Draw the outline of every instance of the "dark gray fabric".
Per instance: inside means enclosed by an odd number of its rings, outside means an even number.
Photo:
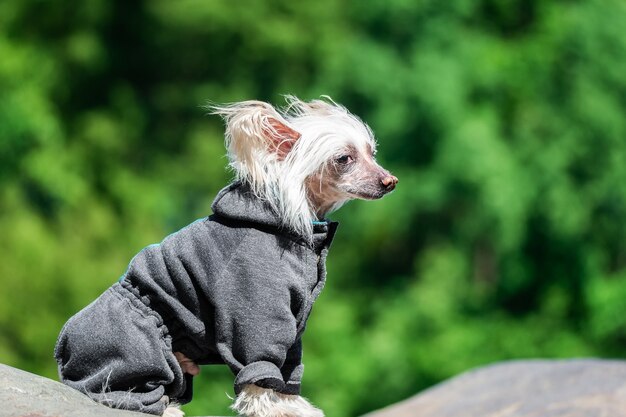
[[[118,283],[109,289],[94,302],[70,319],[63,329],[55,350],[62,382],[89,395],[92,399],[114,408],[120,408],[161,415],[168,403],[161,398],[166,395],[174,398],[183,397],[185,390],[185,380],[171,348],[171,340],[161,318],[152,310],[147,307],[134,295]]]
[[[191,384],[185,382],[179,366],[173,359],[172,351],[179,351],[200,364],[226,363],[235,375],[235,393],[239,392],[243,385],[250,383],[291,394],[299,394],[303,368],[301,338],[313,304],[325,284],[325,261],[337,224],[332,222],[316,223],[313,236],[298,236],[282,228],[280,220],[268,205],[253,196],[246,185],[235,183],[220,191],[213,204],[213,215],[200,220],[169,236],[159,244],[147,247],[134,258],[120,281],[93,303],[68,321],[61,333],[55,352],[62,381],[113,407],[122,398],[133,398],[125,403],[127,408],[158,414],[165,406],[158,401],[163,394],[179,400],[189,401]],[[103,385],[108,386],[106,395],[101,395]]]

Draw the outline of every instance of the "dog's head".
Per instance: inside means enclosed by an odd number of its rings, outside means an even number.
[[[345,108],[329,99],[304,102],[292,96],[287,96],[287,106],[281,112],[269,104],[258,101],[247,101],[224,106],[212,106],[213,112],[222,116],[226,123],[226,143],[231,166],[239,179],[248,182],[256,193],[273,204],[289,225],[300,231],[313,220],[323,217],[351,199],[378,199],[394,189],[398,180],[375,161],[376,142],[370,128]]]

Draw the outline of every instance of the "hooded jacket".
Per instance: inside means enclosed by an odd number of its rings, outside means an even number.
[[[112,289],[127,304],[138,306],[143,317],[154,316],[161,333],[171,337],[166,344],[169,353],[179,351],[199,364],[227,364],[235,375],[235,393],[239,393],[244,385],[252,384],[289,394],[298,394],[303,371],[301,338],[314,302],[324,286],[326,277],[325,260],[337,226],[335,222],[315,222],[313,236],[298,236],[285,229],[278,216],[268,204],[254,196],[247,185],[237,182],[221,190],[212,205],[213,215],[197,221],[166,238],[159,244],[148,246],[133,258],[126,272]],[[86,392],[97,386],[97,379],[106,373],[82,352],[91,348],[86,339],[92,338],[101,345],[108,336],[99,334],[98,328],[105,326],[102,316],[110,303],[98,300],[69,320],[64,328],[57,344],[56,353],[62,381]],[[180,370],[176,370],[174,379],[180,379]],[[85,329],[89,329],[90,335],[85,335]]]

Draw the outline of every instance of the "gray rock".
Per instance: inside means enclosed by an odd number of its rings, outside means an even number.
[[[0,417],[143,417],[147,414],[112,409],[94,402],[84,395],[58,382],[1,364],[0,366]]]
[[[626,417],[626,361],[589,360],[540,360],[505,362],[468,372],[425,391],[409,399],[363,417],[577,417]],[[146,414],[112,409],[93,402],[87,397],[55,381],[0,364],[0,417],[146,417]]]
[[[453,378],[404,401],[370,414],[364,417],[556,417],[626,417],[626,361],[581,359],[577,360],[531,360],[507,362],[477,369]]]

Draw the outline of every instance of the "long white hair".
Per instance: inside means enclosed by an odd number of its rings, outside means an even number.
[[[328,163],[339,155],[349,146],[364,150],[369,146],[373,150],[376,145],[372,131],[365,123],[328,97],[323,99],[304,102],[293,96],[286,97],[287,105],[282,109],[277,109],[267,103],[259,101],[247,101],[222,105],[208,105],[210,113],[219,115],[224,119],[226,126],[225,140],[230,166],[238,180],[248,183],[256,196],[268,202],[280,217],[284,225],[300,235],[310,236],[312,232],[312,222],[318,219],[307,194],[306,181],[309,177],[324,170]],[[348,200],[347,196],[344,200],[335,202],[331,210],[335,210]]]

